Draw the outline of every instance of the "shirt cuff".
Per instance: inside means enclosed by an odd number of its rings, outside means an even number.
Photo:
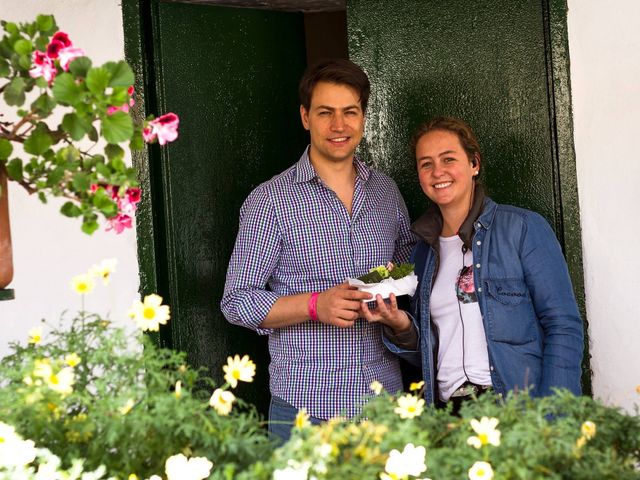
[[[411,321],[411,325],[410,329],[404,332],[396,333],[389,327],[383,324],[383,337],[401,350],[410,351],[415,351],[418,349],[419,335],[413,318],[408,314]]]

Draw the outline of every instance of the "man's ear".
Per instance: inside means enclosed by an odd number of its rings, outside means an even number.
[[[308,113],[304,106],[300,104],[300,113],[301,119],[303,126],[306,130],[309,130],[309,120]]]

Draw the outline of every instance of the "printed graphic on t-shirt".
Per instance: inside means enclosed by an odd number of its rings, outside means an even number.
[[[477,303],[477,298],[475,290],[473,274],[473,268],[470,266],[464,266],[458,274],[456,285],[456,294],[459,301],[464,304],[473,303]]]

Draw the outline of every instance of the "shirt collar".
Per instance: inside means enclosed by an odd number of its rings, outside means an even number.
[[[296,165],[296,172],[295,183],[302,183],[307,182],[317,177],[315,170],[312,165],[309,156],[309,147],[308,145]],[[356,170],[356,173],[362,182],[366,182],[369,178],[371,171],[361,159],[355,154],[353,163]]]

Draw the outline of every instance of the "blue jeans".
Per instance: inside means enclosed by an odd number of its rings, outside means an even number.
[[[282,444],[289,440],[294,421],[299,410],[278,396],[272,396],[269,411],[269,419],[268,430],[271,437],[279,443]],[[323,421],[315,417],[309,417],[310,424],[317,425]]]

